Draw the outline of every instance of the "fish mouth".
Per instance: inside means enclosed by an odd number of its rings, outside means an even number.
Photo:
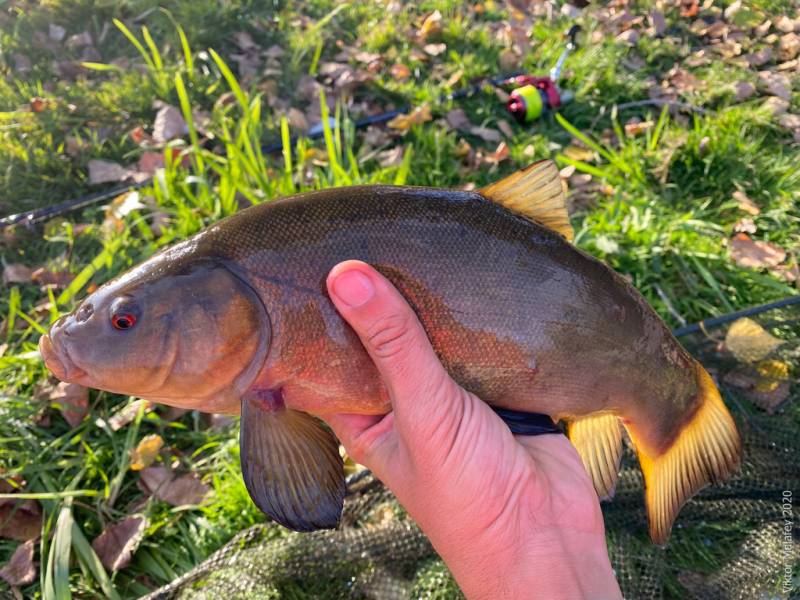
[[[57,348],[53,342],[49,334],[43,334],[39,341],[39,350],[46,366],[59,380],[70,383],[75,383],[77,380],[86,375],[86,372],[75,364],[71,359],[65,349],[61,346]]]

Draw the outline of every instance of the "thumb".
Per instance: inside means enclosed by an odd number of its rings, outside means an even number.
[[[463,403],[463,393],[444,369],[435,353],[419,320],[407,302],[388,280],[370,266],[360,261],[345,261],[332,269],[327,280],[328,291],[338,311],[356,332],[379,371],[388,390],[398,427],[402,427],[423,417],[431,423],[438,420],[434,416],[461,412],[454,404]]]

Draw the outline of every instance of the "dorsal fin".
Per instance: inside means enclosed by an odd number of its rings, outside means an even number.
[[[574,235],[566,207],[566,197],[558,169],[552,160],[544,160],[533,164],[499,181],[478,190],[480,194],[519,215],[559,233],[569,241],[573,241]]]

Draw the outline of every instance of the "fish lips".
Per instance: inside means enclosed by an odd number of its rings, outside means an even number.
[[[47,368],[60,380],[66,382],[75,383],[81,378],[85,376],[86,372],[75,364],[61,344],[53,344],[53,340],[49,334],[45,334],[40,337],[39,344],[39,350]]]

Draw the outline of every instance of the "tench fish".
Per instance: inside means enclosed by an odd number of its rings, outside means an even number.
[[[398,288],[418,315],[443,365],[457,382],[495,408],[546,414],[564,422],[601,499],[612,496],[618,471],[625,427],[636,449],[644,477],[650,535],[656,543],[665,544],[678,510],[700,487],[727,478],[740,463],[741,445],[737,428],[708,372],[684,350],[643,297],[621,275],[571,244],[572,234],[559,172],[551,161],[540,162],[476,192],[376,185],[314,191],[250,207],[161,252],[93,292],[72,313],[59,319],[39,342],[46,365],[59,379],[180,407],[241,415],[241,457],[244,479],[255,504],[279,523],[299,531],[334,527],[339,522],[345,488],[338,442],[316,416],[334,412],[383,414],[391,410],[387,392],[358,337],[338,314],[326,293],[326,276],[334,265],[349,258],[372,264]]]

